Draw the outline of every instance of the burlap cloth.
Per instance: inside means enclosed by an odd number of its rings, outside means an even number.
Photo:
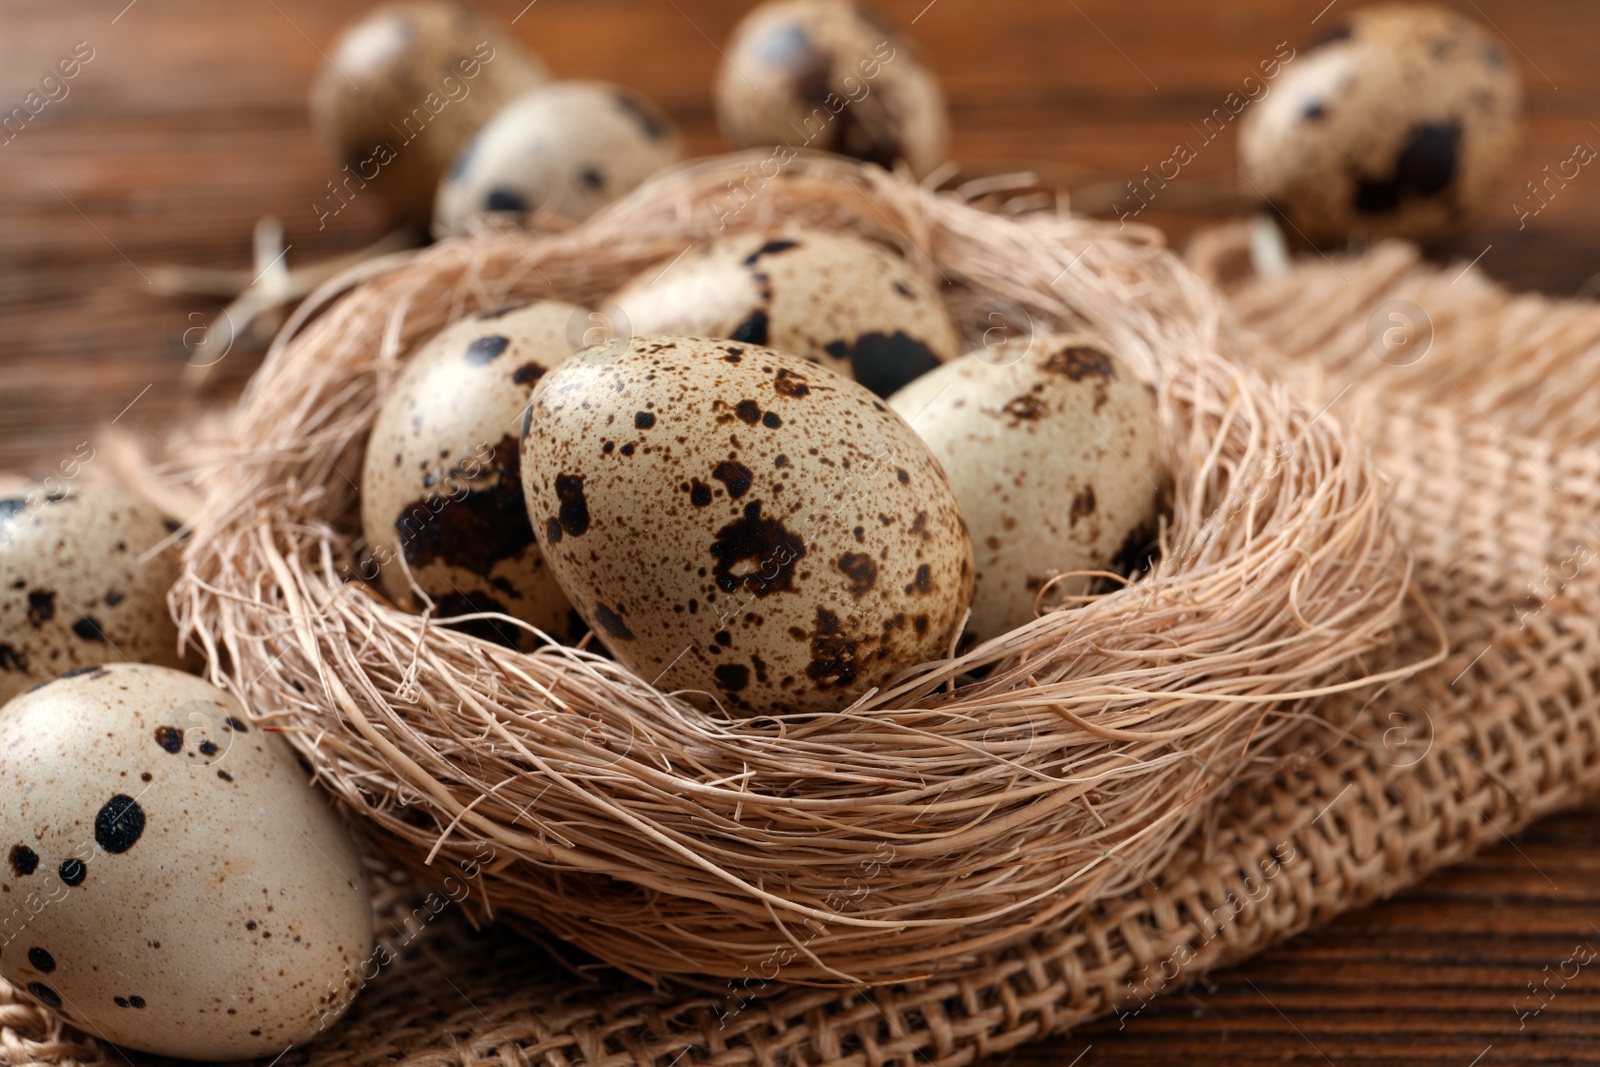
[[[565,969],[539,948],[493,929],[476,933],[448,906],[435,916],[406,885],[380,879],[381,937],[397,951],[337,1029],[281,1064],[501,1064],[600,1065],[970,1063],[1114,1010],[1131,1010],[1157,992],[1403,887],[1584,796],[1600,779],[1600,533],[1590,516],[1600,507],[1600,419],[1591,414],[1600,385],[1600,305],[1507,294],[1475,272],[1429,267],[1406,245],[1382,245],[1357,258],[1308,258],[1270,279],[1252,274],[1243,227],[1202,234],[1190,251],[1191,263],[1222,286],[1241,320],[1269,339],[1286,373],[1342,417],[1362,424],[1395,488],[1397,517],[1415,553],[1417,583],[1440,615],[1453,652],[1446,663],[1378,693],[1330,698],[1293,741],[1296,756],[1275,779],[1242,784],[1222,801],[1174,862],[1130,895],[1101,905],[1086,921],[997,956],[961,977],[859,993],[773,986],[744,995],[728,989],[650,988],[600,968]],[[62,1027],[0,985],[0,1063],[123,1063],[121,1052]],[[1410,367],[1376,359],[1367,328],[1380,304],[1407,299],[1432,322],[1432,346]],[[1437,647],[1435,633],[1418,607],[1396,662],[1423,658]]]

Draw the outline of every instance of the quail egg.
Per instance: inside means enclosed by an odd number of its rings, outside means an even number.
[[[1431,6],[1381,5],[1360,9],[1285,66],[1271,92],[1246,110],[1240,136],[1241,169],[1248,189],[1272,202],[1310,241],[1327,244],[1351,236],[1425,239],[1444,235],[1483,206],[1508,174],[1520,135],[1521,91],[1517,72],[1502,46],[1475,22],[1449,10]]]
[[[531,516],[547,560],[578,610],[617,659],[648,682],[740,714],[836,711],[906,667],[946,656],[971,597],[971,548],[959,506],[938,463],[908,425],[865,389],[812,363],[756,346],[712,339],[636,339],[586,349],[545,377],[535,394],[523,443],[523,478]]]
[[[637,187],[652,174],[683,159],[683,144],[669,119],[649,101],[624,88],[597,82],[557,82],[526,93],[507,104],[464,146],[438,189],[434,212],[436,229],[445,234],[465,234],[491,212],[524,213],[538,210],[580,222]]]
[[[381,576],[383,588],[404,610],[422,610],[411,581],[434,602],[439,619],[490,612],[525,621],[558,640],[576,640],[585,630],[551,574],[530,526],[521,483],[519,433],[530,397],[540,379],[569,355],[568,330],[585,312],[558,300],[480,312],[446,327],[416,352],[385,398],[369,438],[362,482],[362,521],[371,556],[363,577]],[[513,647],[532,648],[538,639],[513,623],[485,618],[455,624],[466,633]]]
[[[716,80],[715,97],[718,120],[726,136],[739,147],[775,147],[786,154],[803,149],[834,152],[891,168],[902,158],[919,177],[945,162],[949,132],[945,101],[936,77],[911,41],[872,7],[849,0],[775,0],[754,8],[735,30]]]
[[[546,68],[504,29],[463,5],[433,0],[402,0],[378,6],[346,30],[333,47],[312,91],[312,122],[344,168],[329,181],[329,194],[319,203],[318,218],[324,220],[371,187],[407,222],[427,221],[438,184],[464,142],[506,102],[547,80]]]
[[[1031,620],[1036,594],[1055,576],[1076,571],[1115,568],[1138,562],[1154,536],[1163,479],[1155,412],[1149,388],[1099,342],[1082,337],[1059,335],[1035,338],[1026,356],[1014,364],[996,365],[974,354],[947,364],[894,395],[888,403],[922,436],[950,479],[970,526],[975,562],[975,587],[969,632],[981,641],[999,636]],[[1083,594],[1091,579],[1077,576],[1051,587],[1056,594]]]
[[[167,594],[179,574],[179,550],[174,544],[153,552],[179,528],[151,503],[119,489],[91,485],[78,485],[53,491],[38,489],[0,499],[0,703],[38,682],[82,665],[131,660],[180,667],[177,629],[167,606]]]
[[[818,362],[884,396],[961,352],[959,336],[937,292],[903,258],[875,242],[858,237],[805,231],[735,235],[696,247],[675,260],[650,268],[611,297],[624,326],[638,336],[716,336],[763,346]]]
[[[346,1009],[372,945],[372,920],[362,863],[348,833],[281,739],[250,722],[234,698],[198,678],[158,666],[118,664],[81,668],[11,701],[0,712],[0,895],[11,915],[0,971],[11,984],[85,1031],[146,1052],[217,1062],[276,1055],[313,1037]]]

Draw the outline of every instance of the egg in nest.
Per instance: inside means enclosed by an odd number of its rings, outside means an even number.
[[[971,598],[973,557],[960,507],[937,461],[901,418],[859,385],[808,362],[753,345],[705,339],[635,339],[585,350],[547,376],[535,393],[524,438],[522,474],[530,512],[548,563],[576,607],[619,661],[657,688],[708,694],[737,714],[839,710],[904,668],[946,656]]]
[[[417,589],[435,603],[437,619],[493,612],[526,622],[558,640],[575,640],[585,631],[549,570],[530,525],[521,492],[519,432],[530,397],[540,380],[570,354],[568,330],[587,315],[582,309],[556,300],[481,311],[446,327],[415,352],[383,401],[368,441],[362,481],[362,523],[371,556],[362,576],[380,577],[385,591],[404,610],[419,611],[425,606]],[[455,624],[462,632],[510,646],[531,649],[539,642],[530,632],[504,621],[480,617]]]
[[[766,347],[816,361],[884,396],[960,353],[959,336],[938,293],[905,259],[876,242],[849,235],[799,231],[739,234],[695,247],[676,259],[647,270],[613,295],[620,326],[638,336],[685,336],[718,337]]]

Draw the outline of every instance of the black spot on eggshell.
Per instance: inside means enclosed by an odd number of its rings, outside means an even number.
[[[22,672],[28,670],[28,661],[26,655],[8,643],[0,643],[0,670]]]
[[[527,212],[529,208],[525,198],[520,192],[502,187],[497,187],[490,190],[484,198],[484,208],[488,211]]]
[[[711,504],[712,496],[710,487],[697,479],[691,479],[689,490],[691,503],[697,507],[703,507]]]
[[[1413,127],[1396,160],[1395,169],[1389,177],[1375,180],[1362,179],[1358,181],[1354,201],[1355,210],[1371,214],[1397,210],[1407,197],[1432,198],[1450,186],[1457,174],[1461,134],[1460,123],[1424,123]]]
[[[546,372],[546,368],[536,362],[529,362],[519,367],[513,373],[512,378],[515,383],[521,385],[530,385],[538,382]]]
[[[781,395],[795,399],[803,398],[809,394],[810,389],[805,380],[797,374],[787,368],[780,368],[774,379],[774,388]]]
[[[605,184],[604,175],[597,169],[593,167],[586,167],[580,171],[580,180],[588,189],[597,191],[602,190]]]
[[[750,488],[753,483],[753,474],[749,469],[736,461],[729,460],[718,463],[711,476],[725,485],[730,498],[737,499],[743,496]]]
[[[604,603],[597,602],[595,609],[596,620],[604,631],[612,637],[623,640],[632,640],[634,635],[619,615]]]
[[[645,136],[651,140],[661,140],[666,134],[665,127],[646,105],[627,92],[618,92],[615,96],[615,102],[618,108],[628,114],[640,127]]]
[[[570,474],[558,474],[555,480],[555,491],[560,502],[559,517],[560,524],[566,533],[573,536],[583,536],[589,528],[590,518],[583,490],[584,477]]]
[[[248,732],[247,724],[236,716],[230,716],[225,719],[226,725],[237,732],[244,733]]]
[[[718,665],[713,672],[717,685],[722,689],[729,692],[740,692],[748,686],[750,672],[749,668],[741,664],[724,663]]]
[[[1064,375],[1071,381],[1078,382],[1090,377],[1112,379],[1116,377],[1115,368],[1110,356],[1092,347],[1075,345],[1052,352],[1042,363],[1045,370]]]
[[[510,340],[506,336],[495,334],[477,337],[466,347],[465,358],[467,363],[473,365],[483,365],[491,362],[503,353],[510,344]]]
[[[85,641],[105,642],[106,640],[99,620],[92,616],[85,615],[76,622],[72,628],[76,636]]]
[[[226,782],[232,783],[235,779],[228,771],[219,769],[217,773],[218,778]]]
[[[37,854],[26,845],[14,845],[9,854],[9,863],[15,875],[21,877],[32,875],[36,871],[39,861]]]
[[[748,318],[734,329],[730,336],[730,340],[757,345],[768,345],[769,318],[765,310],[757,309],[752,311]]]
[[[1325,105],[1319,101],[1305,105],[1302,111],[1302,117],[1310,121],[1319,121],[1325,118],[1327,113]]]
[[[710,551],[716,561],[713,572],[716,583],[724,592],[732,593],[743,587],[759,598],[780,592],[794,592],[793,578],[796,563],[807,554],[802,538],[786,528],[780,520],[762,517],[760,500],[746,504],[742,517],[718,530]]]
[[[86,865],[80,859],[72,858],[63,861],[58,867],[58,875],[63,882],[70,887],[75,887],[79,885],[85,880],[87,872]]]
[[[904,589],[907,594],[915,593],[921,595],[926,594],[932,590],[933,586],[930,566],[925,563],[918,566],[914,575],[913,582]]]
[[[55,613],[54,598],[54,593],[49,591],[29,591],[27,595],[28,604],[27,613],[28,622],[36,628],[53,618]]]
[[[1141,526],[1131,531],[1110,561],[1110,569],[1125,576],[1131,577],[1153,565],[1159,546],[1155,545],[1155,532],[1150,526]]]
[[[1082,490],[1075,494],[1069,509],[1069,526],[1076,526],[1079,521],[1095,512],[1097,505],[1096,496],[1092,486],[1087,486]]]
[[[746,399],[738,402],[735,408],[735,416],[748,425],[753,425],[760,420],[762,413],[758,404],[752,400]]]
[[[27,954],[30,965],[40,972],[47,974],[55,971],[57,964],[51,953],[40,947],[29,947]]]
[[[154,734],[157,744],[164,750],[170,754],[177,754],[182,751],[183,739],[181,732],[171,725],[164,725],[156,728]]]
[[[774,239],[766,242],[759,248],[745,257],[742,262],[746,266],[754,266],[763,256],[774,255],[798,247],[799,242],[791,239]]]
[[[776,429],[782,427],[782,421],[775,411],[767,411],[762,417],[762,424],[769,429]]]
[[[816,611],[815,628],[810,640],[811,659],[806,670],[807,675],[819,689],[849,686],[858,676],[857,655],[859,642],[844,635],[838,615],[820,606]]]
[[[143,834],[147,819],[142,808],[134,798],[118,793],[104,804],[95,817],[95,840],[105,851],[115,854],[124,853],[133,847]]]
[[[59,995],[47,985],[39,982],[31,982],[26,986],[29,993],[41,1002],[54,1009],[60,1009],[63,1003]]]
[[[1038,420],[1046,411],[1044,404],[1035,396],[1031,394],[1023,394],[1012,399],[1003,406],[1002,411],[1015,423]]]
[[[551,544],[559,543],[563,537],[563,532],[559,520],[555,518],[550,518],[546,520],[546,541]]]
[[[213,742],[209,740],[203,740],[198,747],[200,753],[208,757],[216,755],[220,748]]]
[[[495,474],[495,482],[448,497],[433,496],[408,504],[394,521],[406,562],[416,569],[439,560],[486,576],[499,561],[519,557],[535,540],[521,488],[519,448],[508,434],[495,445],[487,468]]]
[[[856,381],[879,396],[887,397],[911,381],[939,366],[940,360],[924,343],[898,330],[891,334],[872,332],[860,335],[853,343],[840,340],[828,343],[824,349],[835,358],[849,361]]]
[[[637,411],[634,416],[634,424],[637,429],[646,430],[653,428],[656,422],[656,417],[653,413],[646,411]]]
[[[867,553],[846,552],[837,561],[838,568],[850,580],[852,592],[858,598],[874,588],[878,573],[877,563]]]

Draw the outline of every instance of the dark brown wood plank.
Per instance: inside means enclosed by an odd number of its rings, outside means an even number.
[[[323,47],[364,5],[346,0],[205,3],[201,0],[0,0],[0,108],[10,108],[79,40],[96,51],[69,89],[0,153],[0,466],[41,475],[137,397],[121,424],[152,429],[194,416],[199,406],[180,386],[182,333],[219,304],[152,297],[144,272],[161,261],[236,268],[249,264],[251,227],[261,215],[282,218],[295,263],[360,247],[387,230],[377,204],[360,200],[320,229],[312,205],[336,170],[311,138],[304,105]],[[1600,1059],[1600,961],[1580,970],[1537,1016],[1518,1017],[1540,1003],[1530,991],[1583,944],[1600,947],[1600,856],[1593,847],[1600,814],[1593,809],[1554,818],[1389,902],[1364,909],[1123,1020],[1113,1019],[1003,1057],[1016,1065],[1325,1064],[1435,1065],[1592,1063]],[[1327,0],[1228,0],[1186,5],[1119,0],[879,0],[922,44],[951,96],[956,158],[985,169],[1028,166],[1065,185],[1125,182],[1162,160],[1279,42],[1302,43]],[[1514,286],[1572,296],[1600,270],[1600,172],[1585,171],[1523,231],[1511,206],[1522,184],[1600,136],[1600,76],[1594,60],[1600,13],[1590,0],[1460,0],[1460,10],[1493,21],[1519,59],[1528,93],[1528,135],[1504,203],[1436,254],[1465,262],[1483,252],[1482,269]],[[707,97],[720,46],[747,5],[743,0],[536,0],[482,0],[539,51],[558,75],[623,81],[660,101],[682,126],[695,153],[722,150]],[[1200,207],[1232,186],[1233,132],[1206,146],[1142,217],[1182,237],[1212,217]],[[224,394],[241,386],[255,353],[241,343],[224,363]],[[1334,20],[1353,0],[1337,0],[1320,20]]]

